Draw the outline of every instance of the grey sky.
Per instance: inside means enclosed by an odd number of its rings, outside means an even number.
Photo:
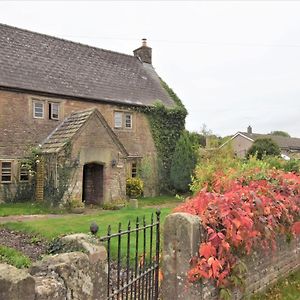
[[[189,112],[186,125],[188,130],[200,130],[204,122],[213,132],[224,136],[244,129],[251,124],[255,132],[266,133],[275,130],[284,130],[295,136],[300,136],[300,1],[179,1],[174,2],[168,1],[109,1],[65,1],[40,2],[34,1],[0,1],[0,22],[6,24],[60,37],[103,48],[130,54],[139,46],[141,38],[147,37],[149,46],[153,47],[153,64],[160,76],[172,87],[182,100]]]

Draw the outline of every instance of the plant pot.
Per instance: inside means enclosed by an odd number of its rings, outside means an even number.
[[[80,214],[84,213],[84,207],[73,207],[75,208],[71,208],[71,213]]]

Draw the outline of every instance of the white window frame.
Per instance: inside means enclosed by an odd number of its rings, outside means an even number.
[[[1,167],[0,171],[1,179],[1,183],[10,183],[12,182],[13,168],[12,161],[10,160],[4,160],[0,161],[0,167]],[[10,168],[4,168],[6,169],[3,173],[3,163],[8,163],[10,164]],[[9,181],[7,180],[3,180],[3,176],[10,176],[10,180]],[[10,175],[7,175],[8,174]]]
[[[20,165],[19,168],[19,181],[22,182],[28,182],[29,180],[29,172],[28,168],[24,167],[21,163]],[[22,176],[25,176],[23,175],[27,176],[27,180],[22,179]]]
[[[114,114],[114,128],[121,129],[123,128],[123,113],[119,111],[115,111]]]
[[[33,100],[33,117],[37,119],[44,119],[45,111],[45,102],[40,100]],[[36,113],[36,104],[41,104],[42,106],[42,116],[37,116]]]
[[[49,119],[55,120],[59,120],[60,114],[60,104],[57,102],[49,102]],[[57,117],[54,116],[53,107],[56,106],[57,106]]]
[[[123,111],[114,111],[114,127],[115,129],[119,129],[128,130],[133,128],[133,114],[129,112]]]
[[[132,129],[132,114],[130,113],[124,113],[125,124],[125,128],[128,129]],[[130,117],[129,122],[130,120],[130,124],[129,125],[131,126],[127,126],[127,120],[128,122],[127,117]]]

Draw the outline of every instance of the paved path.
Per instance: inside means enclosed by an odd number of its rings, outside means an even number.
[[[0,217],[0,225],[1,223],[12,222],[20,222],[30,220],[46,219],[53,218],[59,218],[70,215],[76,215],[74,214],[67,214],[61,215],[63,214],[58,215],[52,214],[49,214],[45,215],[26,215],[10,216]]]

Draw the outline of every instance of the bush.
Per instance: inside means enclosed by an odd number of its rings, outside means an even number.
[[[279,156],[281,152],[280,153],[280,149],[276,143],[270,138],[262,138],[255,141],[250,148],[247,153],[247,157],[253,156],[255,155],[258,159],[262,159],[264,156],[268,155]]]
[[[143,193],[144,184],[142,180],[140,178],[136,177],[134,178],[128,178],[126,181],[126,195],[129,197],[140,197]]]
[[[252,159],[251,163],[242,163],[243,169],[237,170],[231,178],[223,175],[213,182],[211,189],[218,192],[209,192],[202,190],[194,197],[178,207],[174,212],[186,212],[199,216],[206,234],[204,239],[199,248],[199,255],[191,260],[192,266],[188,274],[189,278],[192,282],[205,278],[214,280],[217,286],[222,288],[235,286],[242,283],[243,274],[240,255],[250,255],[252,251],[260,248],[266,251],[276,248],[276,235],[285,233],[288,237],[300,233],[300,224],[299,220],[300,208],[300,176],[292,173],[286,173],[280,170],[266,169],[269,165],[265,162]],[[237,177],[240,171],[243,176]],[[258,167],[260,162],[262,168]]]
[[[197,160],[197,156],[196,152],[199,145],[193,135],[186,131],[185,131],[178,140],[172,160],[170,174],[170,179],[172,186],[176,192],[185,192],[189,191],[189,186],[191,182],[192,175],[194,171],[196,164]]]

